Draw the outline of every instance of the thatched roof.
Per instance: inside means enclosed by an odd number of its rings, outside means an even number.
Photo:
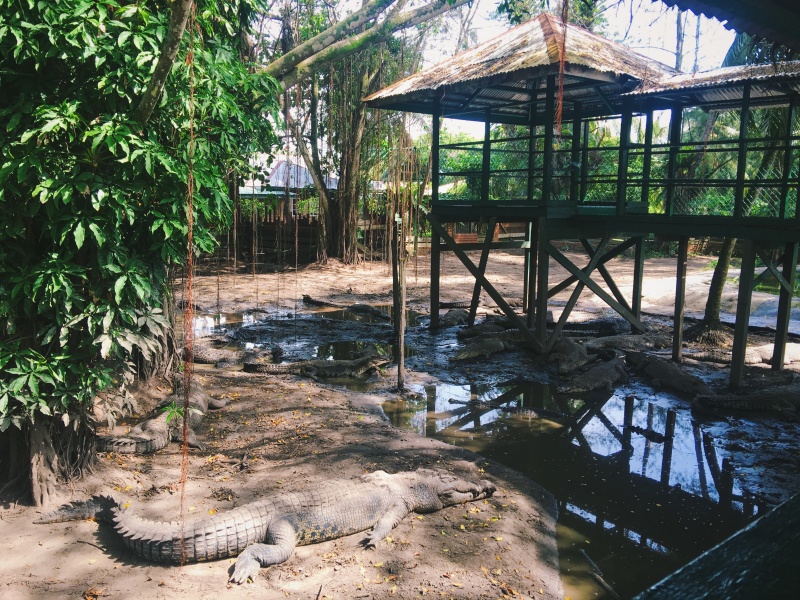
[[[558,73],[565,25],[554,15],[542,14],[536,18],[515,27],[487,41],[372,94],[364,100],[372,106],[432,114],[435,98],[442,97],[444,113],[460,112],[459,117],[481,120],[486,110],[491,109],[493,117],[524,118],[533,93],[544,87],[546,76]],[[576,101],[606,107],[617,100],[621,93],[632,90],[642,82],[657,81],[677,73],[674,69],[575,25],[567,24],[565,51],[565,106]]]

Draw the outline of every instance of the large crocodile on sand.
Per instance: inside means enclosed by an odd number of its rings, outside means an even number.
[[[284,363],[271,363],[263,361],[250,361],[244,363],[243,370],[250,373],[281,374],[295,374],[307,376],[314,378],[319,377],[359,377],[370,371],[375,370],[392,361],[389,357],[370,355],[350,360],[334,360],[318,359],[306,360]]]
[[[159,413],[137,425],[126,436],[98,436],[96,448],[100,451],[111,451],[125,454],[142,453],[153,453],[167,446],[169,441],[182,441],[182,418],[178,417],[170,419],[168,412],[162,409],[171,404],[182,408],[184,401],[182,376],[176,379],[176,392],[160,403],[158,407]],[[193,447],[202,448],[202,444],[197,440],[194,428],[199,425],[209,408],[218,409],[224,407],[228,400],[212,398],[194,379],[190,384],[187,443]]]
[[[131,514],[111,497],[95,496],[87,501],[68,504],[37,519],[35,523],[53,523],[92,518],[112,524],[126,546],[142,558],[162,563],[200,562],[238,556],[229,581],[239,584],[256,577],[260,568],[282,563],[291,557],[296,546],[321,542],[372,529],[360,543],[364,548],[374,547],[410,512],[424,513],[467,502],[491,497],[496,488],[488,481],[473,483],[441,471],[420,470],[394,474],[377,471],[355,480],[330,481],[303,492],[279,494],[241,506],[230,511],[183,524],[149,521]]]

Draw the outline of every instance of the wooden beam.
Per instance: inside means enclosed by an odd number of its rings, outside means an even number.
[[[528,166],[527,197],[528,204],[534,204],[535,178],[536,133],[537,127],[535,123],[536,117],[536,87],[538,87],[538,80],[533,80],[527,84],[532,87],[531,92],[531,101],[529,114]]]
[[[603,255],[598,265],[603,265],[607,262],[615,258],[635,244],[635,238],[630,238],[611,249]],[[547,291],[547,297],[550,298],[567,288],[578,280],[575,276],[570,276],[552,288]]]
[[[669,128],[669,146],[666,179],[667,177],[666,186],[665,214],[671,216],[674,211],[675,179],[677,172],[677,159],[680,148],[681,133],[682,125],[682,106],[672,107]]]
[[[481,182],[481,190],[480,201],[487,204],[489,200],[490,171],[491,169],[491,111],[487,109],[485,117],[483,146],[482,155]]]
[[[579,104],[576,103],[572,126],[572,130],[570,154],[570,186],[569,199],[573,204],[577,204],[579,200],[580,170],[581,147],[581,132],[583,124],[579,114]]]
[[[433,215],[429,214],[428,219],[431,224],[432,231],[436,231],[445,243],[449,250],[453,251],[462,263],[510,320],[520,331],[536,352],[542,353],[543,347],[528,328],[524,322],[509,305],[486,278],[482,275],[474,264]]]
[[[585,286],[585,282],[579,281],[564,308],[545,347],[546,353],[550,351],[558,338],[581,294]],[[599,261],[603,255],[603,251],[608,242],[608,238],[602,238],[599,243],[596,251],[591,252],[589,263],[581,270],[587,277],[591,276],[592,271],[596,268]],[[587,252],[591,249],[590,245]]]
[[[756,242],[752,240],[745,240],[740,275],[733,345],[730,386],[735,389],[741,386],[743,379],[750,315],[756,254]]]
[[[430,280],[430,329],[437,329],[439,326],[440,281],[440,262],[441,258],[440,241],[439,236],[436,230],[432,229],[431,234],[431,239]],[[432,215],[428,215],[428,220],[436,218]]]
[[[746,80],[743,90],[743,97],[740,116],[740,124],[737,157],[737,169],[734,196],[734,217],[741,217],[750,212],[748,207],[746,211],[744,205],[747,150],[747,133],[750,114],[750,99],[751,83]]]
[[[632,113],[630,105],[626,102],[624,105],[620,127],[620,141],[618,153],[617,178],[616,211],[619,215],[626,213],[627,198],[628,165],[630,142],[630,136],[632,121]]]
[[[575,276],[606,303],[630,323],[638,328],[645,328],[644,324],[624,306],[619,303],[610,295],[596,284],[592,279],[587,276],[575,265],[551,244],[548,241],[545,245],[547,253],[551,256],[566,269]]]
[[[587,195],[588,189],[589,154],[589,139],[590,129],[588,121],[584,120],[583,133],[583,139],[581,147],[580,187],[580,194],[579,202],[584,202]]]
[[[619,303],[624,306],[633,313],[633,312],[627,300],[621,292],[615,282],[612,276],[603,264],[598,265],[598,271],[603,278],[607,286]],[[587,239],[584,238],[580,240],[585,250],[591,259],[594,257],[597,251],[592,249]]]
[[[797,100],[796,96],[792,96],[789,101],[789,105],[787,109],[787,127],[784,142],[785,147],[784,152],[784,157],[781,181],[781,188],[779,218],[784,219],[786,216],[786,211],[790,188],[789,183],[792,166],[793,149],[792,145],[793,139],[793,134]]]
[[[685,291],[688,255],[688,237],[682,236],[679,241],[677,263],[675,304],[674,308],[672,358],[675,362],[680,362],[682,357],[682,349],[685,305]]]
[[[643,256],[644,238],[640,236],[636,238],[634,261],[634,267],[632,289],[632,295],[631,306],[633,314],[637,316],[641,320],[641,305],[643,281],[643,277],[644,261]],[[637,333],[645,333],[641,330],[634,329],[632,330]]]
[[[438,97],[435,101],[434,113],[432,117],[432,132],[431,165],[431,204],[432,208],[438,204],[439,200],[440,162],[440,147],[441,109],[440,99]]]
[[[556,75],[549,75],[547,78],[547,93],[545,101],[544,128],[543,171],[542,194],[542,203],[548,206],[551,202],[553,170],[553,153],[555,109],[556,79]]]
[[[782,286],[779,295],[779,302],[772,365],[772,369],[782,370],[785,356],[785,348],[791,315],[791,308],[798,256],[798,243],[787,243],[784,250],[783,259],[783,276],[788,286]]]
[[[536,311],[536,292],[540,234],[539,229],[539,218],[528,224],[528,229],[529,247],[526,251],[526,278],[525,285],[527,293],[524,300],[527,316],[527,323],[530,328],[534,328],[534,324]]]
[[[649,206],[650,181],[652,161],[653,119],[653,109],[647,109],[646,117],[644,147],[642,181],[641,202],[645,203]]]
[[[547,310],[549,275],[549,256],[546,249],[546,245],[550,245],[546,238],[546,229],[547,219],[542,217],[538,219],[538,234],[537,232],[538,246],[537,250],[538,254],[537,262],[538,266],[536,297],[535,330],[537,338],[543,349],[547,340]]]
[[[485,274],[488,258],[496,227],[497,218],[492,218],[489,222],[483,247],[481,253],[478,269],[482,277],[485,277]],[[471,301],[468,322],[468,326],[473,326],[474,324],[480,297],[481,286],[477,277],[475,284]]]

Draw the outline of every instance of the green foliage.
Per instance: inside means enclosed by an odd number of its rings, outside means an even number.
[[[186,205],[187,164],[191,150],[195,183],[195,251],[208,251],[214,246],[213,228],[226,225],[231,215],[227,178],[230,172],[242,172],[252,152],[269,150],[275,139],[265,112],[275,112],[276,82],[250,73],[239,57],[236,35],[239,3],[200,2],[194,57],[195,142],[190,140],[188,34],[153,117],[144,127],[131,118],[158,58],[169,20],[169,2],[145,1],[128,5],[112,0],[0,0],[0,202],[0,395],[0,430],[42,416],[58,415],[66,422],[86,410],[99,389],[121,383],[139,368],[156,360],[172,328],[161,309],[167,293],[167,266],[185,260],[187,224]]]

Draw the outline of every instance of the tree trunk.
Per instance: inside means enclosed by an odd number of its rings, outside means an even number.
[[[34,506],[46,506],[49,502],[50,497],[53,492],[56,481],[56,475],[59,471],[59,463],[58,456],[54,447],[50,429],[47,423],[40,419],[28,426],[28,445],[30,453],[31,492]]]

